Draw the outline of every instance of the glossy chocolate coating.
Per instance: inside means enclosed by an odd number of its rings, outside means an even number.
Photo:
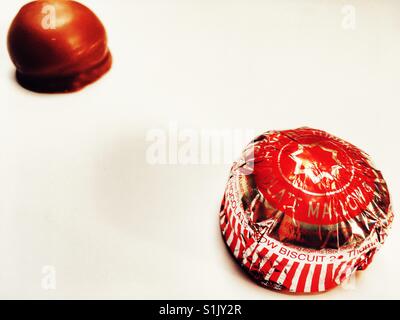
[[[49,0],[43,1],[39,0],[29,3],[21,8],[11,25],[8,36],[8,48],[10,56],[17,69],[16,76],[19,83],[24,87],[32,91],[53,93],[76,91],[97,80],[111,68],[112,60],[107,44],[107,37],[105,29],[98,17],[89,9],[76,1],[58,0]]]

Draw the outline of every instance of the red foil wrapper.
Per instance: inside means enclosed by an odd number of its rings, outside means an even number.
[[[225,193],[220,215],[220,224],[223,236],[231,252],[244,269],[249,272],[258,283],[269,288],[296,293],[322,292],[338,286],[356,271],[365,269],[371,262],[374,255],[383,243],[393,219],[388,189],[380,171],[374,168],[368,155],[353,145],[323,131],[307,128],[301,128],[294,130],[267,132],[254,140],[244,151],[240,160],[233,165]]]

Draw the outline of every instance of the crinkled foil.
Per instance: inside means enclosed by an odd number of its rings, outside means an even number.
[[[233,165],[221,208],[220,223],[223,236],[231,252],[245,270],[249,272],[258,283],[269,288],[296,293],[322,292],[338,286],[356,271],[365,269],[371,262],[373,257],[384,241],[393,218],[388,189],[380,171],[375,168],[368,155],[351,144],[322,131],[308,128],[301,128],[296,130],[278,131],[270,131],[255,139],[244,151],[240,160]]]

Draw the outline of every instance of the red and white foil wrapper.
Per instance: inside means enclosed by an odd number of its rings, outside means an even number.
[[[244,269],[250,273],[256,281],[262,285],[273,289],[296,293],[322,292],[338,286],[356,271],[365,269],[371,262],[374,255],[383,243],[393,219],[388,189],[380,171],[374,168],[368,155],[349,143],[322,131],[308,128],[302,128],[294,130],[267,132],[254,140],[244,151],[240,160],[233,165],[225,193],[220,215],[220,224],[223,236],[231,252]]]

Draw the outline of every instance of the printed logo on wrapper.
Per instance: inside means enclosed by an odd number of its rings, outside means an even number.
[[[293,137],[280,135],[280,139],[265,146],[269,155],[264,157],[255,168],[256,173],[255,178],[260,190],[272,206],[290,215],[296,215],[297,220],[311,224],[324,225],[334,224],[356,216],[370,204],[374,195],[374,185],[376,178],[371,168],[366,166],[364,156],[354,147],[315,132],[307,131],[300,137]]]

